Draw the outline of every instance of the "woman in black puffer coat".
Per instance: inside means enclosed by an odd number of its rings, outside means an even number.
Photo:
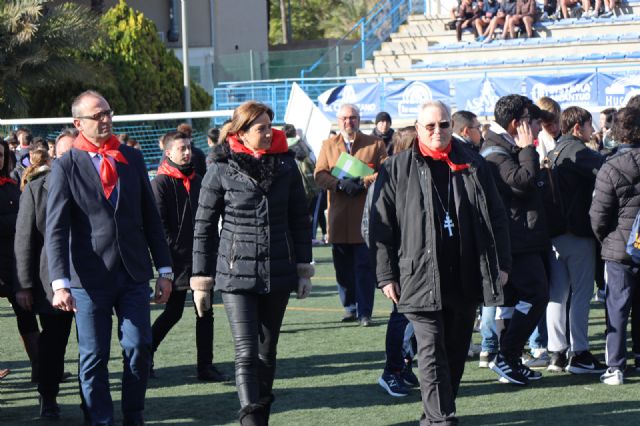
[[[280,329],[290,293],[295,290],[301,299],[309,294],[313,272],[311,249],[311,225],[301,178],[293,154],[289,152],[283,131],[271,130],[272,110],[263,104],[251,101],[243,104],[235,110],[231,122],[222,129],[220,153],[205,175],[202,185],[195,225],[193,255],[193,275],[190,282],[197,308],[204,309],[210,306],[209,291],[215,283],[215,289],[220,290],[235,344],[236,384],[241,406],[239,418],[241,424],[267,424],[273,396],[271,392],[275,373],[276,349]],[[223,222],[219,232],[218,223],[221,218]]]

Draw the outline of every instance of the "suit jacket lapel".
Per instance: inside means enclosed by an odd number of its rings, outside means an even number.
[[[78,167],[84,181],[89,183],[98,193],[102,202],[112,208],[113,207],[106,197],[99,174],[94,165],[93,160],[89,153],[81,150],[77,150],[78,153],[77,158]]]

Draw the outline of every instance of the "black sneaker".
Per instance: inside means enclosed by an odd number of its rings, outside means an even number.
[[[410,363],[405,363],[405,367],[403,369],[399,374],[402,379],[407,387],[419,387],[419,380],[415,374],[413,373],[411,363]]]
[[[519,370],[529,381],[533,381],[538,380],[542,378],[542,374],[540,372],[533,370],[526,365],[522,364],[520,364],[520,370]]]
[[[199,381],[214,382],[226,382],[230,380],[229,376],[223,373],[214,365],[210,365],[203,368],[198,368],[197,377]]]
[[[409,389],[405,386],[402,378],[395,374],[384,371],[382,375],[378,380],[379,385],[390,395],[396,397],[403,397],[409,395]]]
[[[505,379],[512,384],[523,386],[528,384],[529,380],[524,376],[520,370],[521,365],[516,358],[510,360],[499,353],[495,359],[489,363],[489,367],[501,377]]]
[[[566,356],[566,352],[550,352],[550,361],[547,370],[551,372],[559,373],[564,371],[568,364],[567,358]]]
[[[573,374],[602,374],[607,370],[607,366],[598,361],[591,353],[590,351],[584,351],[571,357],[567,370],[569,372]]]

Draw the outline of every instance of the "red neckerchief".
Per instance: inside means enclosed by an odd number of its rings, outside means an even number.
[[[248,148],[239,140],[235,134],[227,137],[231,150],[236,153],[245,153],[259,159],[265,154],[273,154],[284,153],[289,150],[286,137],[284,132],[276,129],[272,129],[271,145],[269,149],[265,150],[254,151]]]
[[[178,169],[168,163],[165,159],[158,168],[157,175],[166,175],[170,177],[182,180],[184,186],[188,193],[190,193],[191,180],[195,177],[195,170],[188,176],[184,174]]]
[[[0,177],[0,186],[2,186],[8,183],[12,184],[17,185],[17,183],[14,179],[7,177]]]
[[[469,168],[469,164],[457,164],[452,161],[449,157],[452,147],[450,142],[447,146],[443,151],[439,151],[433,150],[428,147],[421,141],[418,135],[419,147],[420,151],[423,156],[432,158],[439,161],[445,161],[452,171],[457,172]]]
[[[99,153],[102,157],[100,164],[100,169],[99,173],[104,192],[107,199],[109,198],[117,183],[118,175],[115,165],[105,158],[109,157],[118,162],[128,164],[128,162],[124,156],[119,150],[120,142],[113,134],[101,147],[97,147],[89,141],[80,133],[74,142],[73,146],[78,149],[88,152]]]

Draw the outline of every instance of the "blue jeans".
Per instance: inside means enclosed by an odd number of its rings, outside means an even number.
[[[547,316],[543,315],[540,321],[532,333],[529,338],[529,347],[531,350],[538,349],[547,348],[547,342],[548,338],[547,331],[546,317]]]
[[[386,362],[385,367],[385,371],[392,373],[396,373],[400,371],[404,368],[403,345],[406,328],[410,321],[402,314],[397,311],[397,307],[394,302],[392,312],[391,312],[387,326],[385,345]]]
[[[107,366],[109,361],[112,324],[112,313],[114,309],[118,319],[118,335],[122,349],[124,369],[122,379],[122,411],[124,419],[141,421],[144,408],[144,403],[151,357],[151,335],[149,293],[148,282],[135,282],[122,267],[117,274],[113,285],[107,288],[71,288],[77,307],[76,320],[79,351],[79,378],[86,408],[92,424],[107,424],[112,425],[114,421],[112,400],[109,389],[109,374]]]
[[[481,348],[482,352],[497,353],[499,348],[499,342],[496,327],[495,319],[496,307],[487,307],[483,306],[482,309],[480,329],[480,333],[482,337]]]

